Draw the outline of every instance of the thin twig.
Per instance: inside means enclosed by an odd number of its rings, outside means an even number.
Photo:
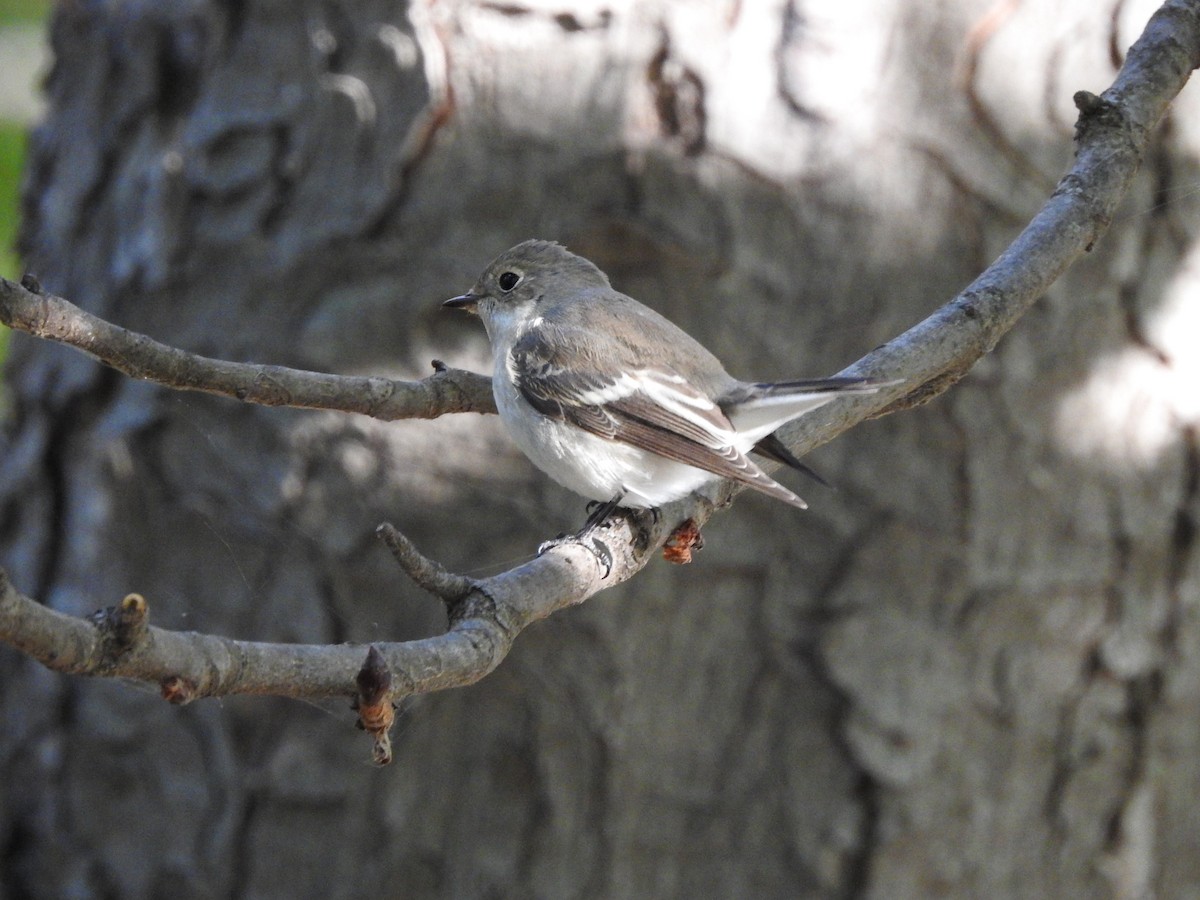
[[[448,572],[441,564],[424,556],[409,539],[388,522],[377,526],[376,534],[389,549],[405,573],[419,586],[443,600],[449,607],[463,600],[479,584],[474,579]]]

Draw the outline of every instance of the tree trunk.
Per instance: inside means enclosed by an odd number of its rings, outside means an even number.
[[[200,702],[179,710],[129,685],[67,679],[0,649],[0,896],[490,897],[1181,896],[1200,891],[1194,798],[1200,794],[1200,452],[1196,88],[1185,92],[1114,230],[961,385],[928,406],[863,426],[811,458],[839,491],[803,485],[809,513],[747,495],[706,529],[706,547],[687,569],[656,563],[627,585],[533,627],[498,671],[473,688],[428,696],[401,711],[391,768],[371,770],[349,709],[258,698]],[[559,239],[707,344],[736,375],[761,380],[828,375],[922,317],[990,262],[1042,201],[1071,157],[1072,92],[1103,89],[1152,9],[1131,3],[631,3],[155,3],[61,4],[55,15],[49,117],[35,132],[26,189],[25,260],[47,288],[114,322],[203,354],[348,373],[425,375],[431,358],[485,371],[483,329],[438,309],[500,251],[529,236]],[[77,615],[143,592],[157,624],[262,640],[367,641],[427,636],[445,627],[443,609],[405,581],[371,533],[388,518],[454,571],[495,572],[583,520],[583,506],[518,456],[493,416],[384,424],[351,416],[261,408],[156,389],[111,373],[75,352],[16,337],[8,371],[14,410],[0,450],[0,561],[24,592]]]

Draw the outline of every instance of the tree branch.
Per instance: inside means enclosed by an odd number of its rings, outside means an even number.
[[[519,568],[479,581],[447,573],[387,525],[383,534],[411,578],[447,601],[451,624],[444,635],[416,641],[375,645],[369,666],[366,647],[266,644],[146,626],[144,601],[134,595],[89,621],[61,615],[18,593],[0,571],[0,638],[56,671],[156,681],[173,702],[236,693],[273,694],[292,697],[356,696],[370,708],[378,761],[387,760],[378,736],[390,720],[379,709],[384,700],[468,684],[485,676],[501,662],[519,632],[533,622],[635,575],[670,535],[670,525],[690,518],[698,529],[717,508],[703,497],[672,503],[656,521],[619,515],[575,540],[562,542]],[[784,435],[795,452],[804,453],[866,419],[926,402],[959,380],[1082,253],[1090,251],[1105,231],[1139,165],[1154,127],[1200,60],[1200,0],[1169,0],[1152,17],[1114,82],[1102,96],[1078,93],[1077,159],[1040,212],[1006,251],[962,293],[920,323],[845,370],[844,374],[906,379],[906,384],[866,397],[832,403],[796,422]],[[184,353],[103,322],[66,302],[5,281],[0,284],[0,320],[30,333],[76,346],[129,375],[182,389],[201,390],[258,403],[351,411],[388,419],[494,409],[485,377],[445,370],[417,383],[321,375],[276,367],[231,364]],[[726,484],[717,501],[722,506],[736,491]]]
[[[1078,111],[1075,161],[1040,211],[998,259],[956,297],[921,322],[838,374],[901,377],[918,386],[890,406],[885,405],[895,392],[880,392],[865,416],[882,415],[925,403],[958,382],[1081,255],[1091,251],[1107,230],[1139,167],[1154,129],[1195,68],[1200,67],[1200,1],[1170,0],[1157,10],[1130,51],[1112,86],[1099,96],[1081,90],[1073,96]],[[798,456],[832,439],[864,418],[862,405],[828,404],[781,429],[780,436]]]
[[[302,645],[243,641],[202,633],[173,631],[148,625],[148,603],[138,594],[85,619],[59,613],[20,593],[0,568],[0,638],[55,671],[67,674],[126,678],[159,684],[168,700],[179,704],[210,695],[262,694],[301,698],[356,696],[355,679],[364,664],[367,648],[361,645]],[[505,658],[516,636],[531,623],[632,577],[648,562],[650,551],[668,538],[667,517],[652,523],[618,514],[601,525],[589,539],[602,542],[612,555],[600,557],[585,541],[564,542],[526,564],[479,582],[449,573],[420,555],[408,540],[384,525],[390,539],[399,539],[418,584],[452,599],[450,629],[440,636],[408,642],[374,644],[397,683],[391,699],[471,684],[489,673]]]
[[[208,358],[169,346],[96,317],[64,299],[42,292],[35,279],[27,276],[21,285],[0,277],[0,322],[35,336],[72,346],[126,375],[179,390],[205,392],[265,406],[283,406],[359,413],[386,421],[410,418],[435,418],[448,413],[466,412],[495,413],[495,405],[488,377],[434,363],[435,374],[416,383],[379,377],[343,376],[292,369],[283,366],[236,363]]]

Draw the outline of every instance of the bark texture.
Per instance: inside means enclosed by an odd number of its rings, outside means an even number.
[[[1194,799],[1200,791],[1200,451],[1196,87],[1185,92],[1114,230],[963,383],[928,406],[854,430],[811,460],[841,490],[809,493],[808,514],[748,496],[706,528],[707,545],[690,568],[653,565],[628,584],[533,627],[498,671],[476,686],[423,699],[400,712],[390,769],[368,770],[349,710],[250,698],[176,708],[120,684],[70,681],[0,649],[0,896],[880,896],[1180,896],[1200,890]],[[1074,91],[1103,89],[1154,7],[1138,3],[587,3],[64,3],[55,16],[49,117],[33,139],[23,251],[47,288],[127,327],[205,355],[349,373],[423,377],[431,357],[483,370],[483,334],[437,309],[500,250],[530,235],[560,239],[709,345],[737,375],[762,379],[826,375],[915,322],[972,278],[1036,210],[1070,158]],[[361,641],[415,638],[444,628],[442,608],[406,583],[372,534],[388,518],[451,568],[476,574],[502,569],[583,517],[581,505],[518,458],[492,416],[392,424],[159,391],[100,368],[72,351],[16,337],[9,372],[13,414],[0,447],[0,561],[24,592],[80,615],[140,591],[158,623],[258,640]]]

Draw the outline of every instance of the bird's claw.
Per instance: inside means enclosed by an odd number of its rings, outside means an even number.
[[[602,541],[593,537],[590,541],[590,549],[597,559],[604,566],[604,572],[601,579],[607,579],[611,573],[614,560],[613,554],[607,545]]]
[[[568,544],[576,544],[582,546],[591,552],[604,569],[602,578],[607,578],[611,574],[614,560],[614,555],[606,543],[597,538],[591,536],[592,529],[585,529],[577,534],[561,534],[557,538],[546,541],[539,545],[536,555],[540,556],[558,547]]]
[[[555,538],[543,542],[538,546],[536,554],[538,556],[542,555],[574,538],[575,536],[561,531]]]

